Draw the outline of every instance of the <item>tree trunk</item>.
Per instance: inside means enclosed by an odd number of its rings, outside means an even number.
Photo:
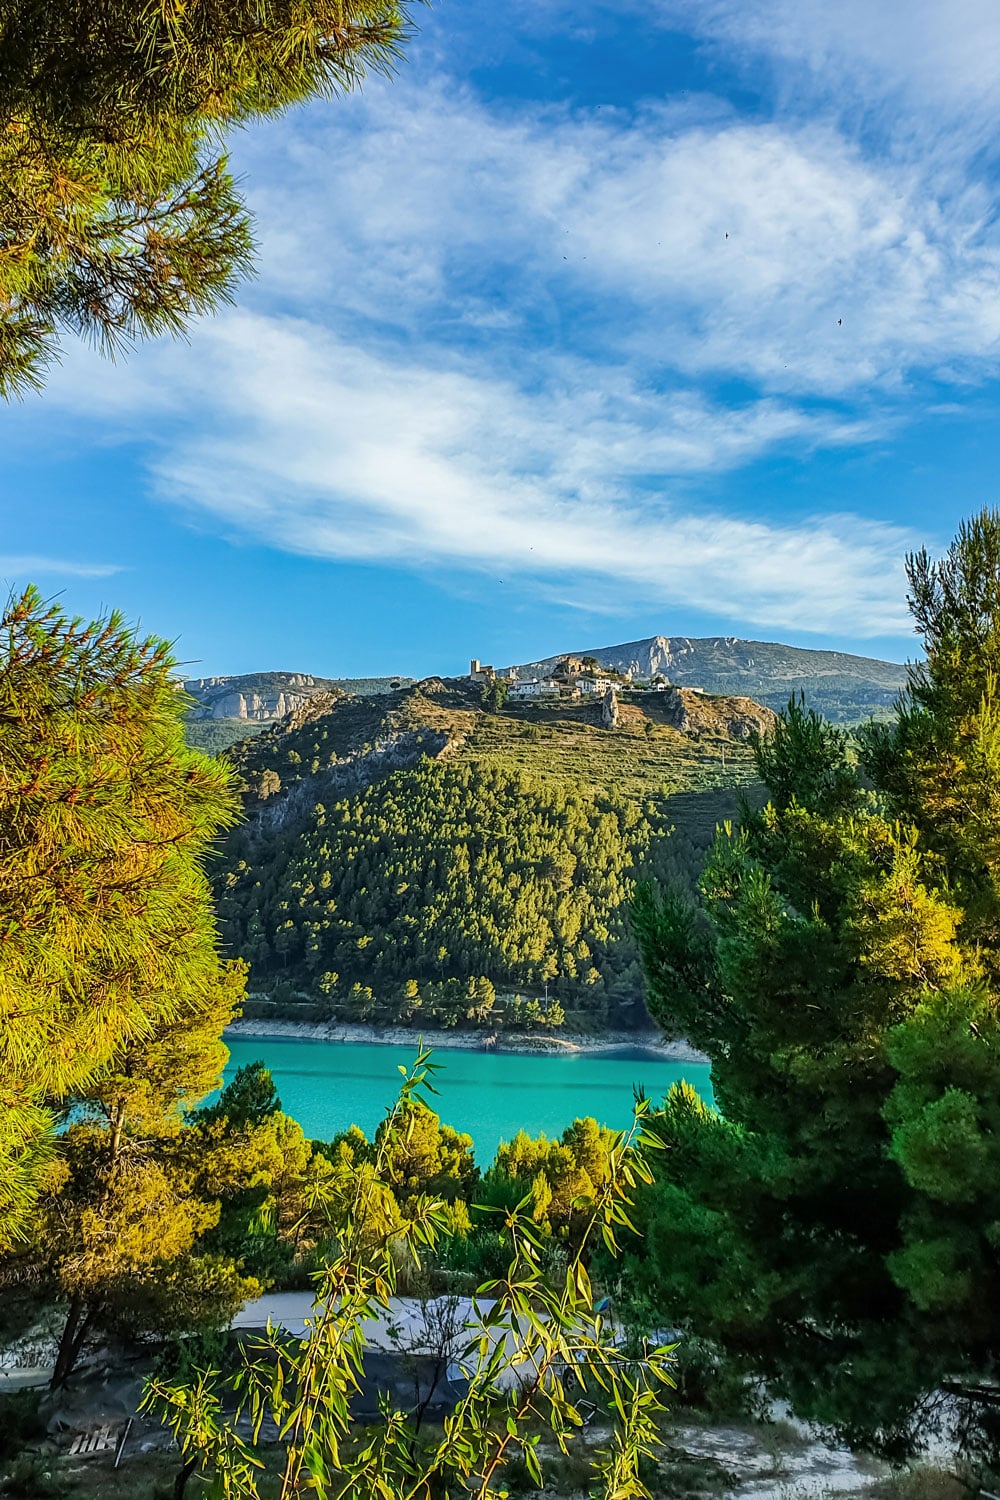
[[[185,1460],[175,1477],[173,1492],[173,1500],[184,1500],[187,1483],[196,1466],[196,1457],[192,1456]]]
[[[111,1125],[110,1154],[112,1162],[116,1161],[120,1151],[122,1136],[126,1118],[124,1104],[120,1101],[116,1101],[112,1108],[110,1120]]]
[[[58,1350],[50,1386],[50,1390],[58,1390],[66,1384],[76,1365],[92,1321],[93,1309],[86,1309],[82,1297],[74,1296],[70,1303]]]

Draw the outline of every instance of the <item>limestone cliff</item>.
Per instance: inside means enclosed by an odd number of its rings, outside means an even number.
[[[275,722],[305,707],[313,700],[333,692],[346,692],[364,696],[392,691],[411,684],[413,679],[406,677],[332,679],[299,672],[281,672],[277,671],[190,679],[183,684],[185,690],[197,703],[191,717],[196,720],[221,719],[254,722]]]

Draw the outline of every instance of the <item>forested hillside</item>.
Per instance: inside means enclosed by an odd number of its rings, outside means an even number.
[[[262,974],[285,976],[343,998],[357,1018],[368,1019],[376,999],[402,993],[406,1019],[427,1008],[446,1024],[471,1008],[489,1012],[495,990],[549,990],[606,1018],[608,1005],[627,1010],[640,984],[624,908],[635,870],[646,866],[664,830],[662,815],[619,797],[568,791],[516,772],[471,762],[450,766],[426,759],[328,807],[319,804],[293,841],[274,831],[263,846],[274,852],[263,861],[250,830],[233,836],[219,901],[224,937]]]
[[[744,700],[697,699],[682,731],[667,695],[646,694],[642,705],[622,703],[616,727],[601,727],[599,705],[569,700],[486,713],[479,689],[465,680],[431,680],[379,699],[336,696],[314,700],[284,722],[230,751],[243,787],[245,821],[229,835],[215,877],[224,938],[252,967],[252,988],[287,1008],[310,1003],[319,1014],[435,1025],[560,1023],[569,1010],[584,1024],[634,1025],[644,1020],[639,972],[625,909],[638,873],[694,877],[717,821],[738,811],[737,788],[748,786],[751,758],[743,735],[767,715]]]

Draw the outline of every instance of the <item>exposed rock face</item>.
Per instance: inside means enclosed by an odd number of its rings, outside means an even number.
[[[608,687],[601,701],[601,720],[603,727],[612,728],[618,724],[619,716],[619,708],[617,695],[613,687]]]
[[[200,706],[191,714],[194,719],[232,719],[260,722],[275,722],[310,705],[319,698],[334,694],[348,693],[368,697],[392,693],[412,684],[414,679],[406,677],[331,679],[298,672],[262,672],[250,674],[192,679],[183,684],[184,689]]]
[[[294,692],[271,694],[229,692],[214,701],[211,707],[211,715],[216,718],[227,717],[258,721],[282,718],[308,701],[303,695]]]
[[[330,691],[334,685],[332,680],[314,677],[306,673],[274,672],[232,676],[223,676],[189,680],[184,683],[185,691],[198,700],[201,708],[194,713],[195,718],[228,718],[264,722],[280,719],[308,703],[312,698]]]
[[[763,734],[772,726],[776,716],[772,710],[746,697],[714,697],[683,688],[675,688],[662,696],[666,721],[683,733],[694,735],[704,732],[713,735],[724,734],[739,740],[748,740],[753,733]]]

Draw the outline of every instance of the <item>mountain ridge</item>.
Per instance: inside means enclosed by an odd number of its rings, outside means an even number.
[[[275,721],[302,707],[313,698],[337,691],[363,696],[392,691],[412,683],[414,679],[404,675],[364,678],[331,678],[295,671],[263,671],[255,673],[225,674],[185,680],[183,690],[197,703],[190,716],[195,721],[210,719],[241,719],[264,723]]]
[[[810,704],[831,718],[844,723],[889,712],[906,682],[906,665],[844,652],[797,647],[730,636],[694,637],[657,635],[629,642],[554,655],[515,665],[518,675],[545,675],[568,655],[596,660],[601,666],[646,679],[660,674],[681,687],[700,687],[711,693],[748,696],[773,709],[781,709],[793,693],[802,690]]]

